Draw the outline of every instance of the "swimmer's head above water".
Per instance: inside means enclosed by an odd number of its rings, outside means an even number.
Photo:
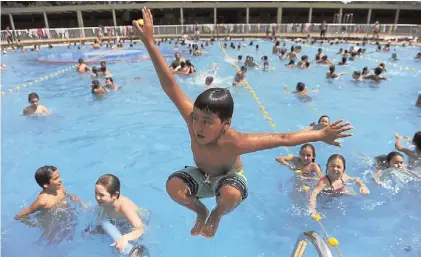
[[[329,158],[326,165],[326,175],[335,180],[341,178],[346,168],[346,162],[343,156],[339,154],[334,154],[329,157]]]
[[[28,95],[28,101],[31,105],[33,107],[36,109],[39,104],[39,98],[38,94],[33,92]]]
[[[115,175],[109,174],[105,174],[98,179],[95,186],[95,198],[99,205],[107,205],[111,204],[120,197],[120,183],[119,179]]]
[[[386,160],[387,168],[394,168],[399,169],[404,168],[404,158],[402,154],[398,152],[394,151],[392,152],[391,152],[387,155]]]
[[[323,115],[319,118],[318,123],[318,124],[323,126],[324,127],[328,126],[330,124],[330,120],[329,116],[325,115]]]
[[[221,88],[212,88],[205,91],[198,96],[195,101],[193,111],[191,115],[192,117],[192,128],[199,144],[210,144],[216,142],[225,132],[230,126],[234,108],[233,99],[229,91],[229,90]]]
[[[305,90],[305,84],[301,82],[298,82],[296,86],[296,90],[297,92],[301,92]]]
[[[299,154],[300,154],[300,158],[301,162],[305,165],[307,165],[313,162],[315,162],[316,155],[314,146],[311,144],[308,143],[301,146]]]
[[[212,76],[208,76],[205,81],[205,84],[208,86],[210,86],[212,83],[214,79]]]
[[[62,180],[57,168],[54,166],[49,166],[45,165],[47,166],[43,166],[38,169],[37,170],[35,174],[35,179],[39,186],[45,189],[57,190],[61,188],[62,186]]]

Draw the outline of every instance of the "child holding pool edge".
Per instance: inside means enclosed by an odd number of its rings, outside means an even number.
[[[345,158],[339,154],[335,154],[330,156],[327,162],[326,167],[326,175],[321,178],[319,182],[311,193],[309,200],[309,211],[311,216],[317,214],[316,209],[317,198],[318,194],[324,191],[334,196],[345,194],[350,194],[346,188],[346,183],[353,181],[360,186],[360,193],[364,195],[369,194],[369,190],[360,178],[355,177],[351,177],[345,173],[346,165]],[[338,184],[342,184],[342,186],[337,186]]]
[[[143,30],[134,20],[133,23],[148,51],[159,78],[163,90],[173,102],[186,122],[191,140],[191,146],[195,162],[198,167],[188,167],[172,174],[167,181],[166,185],[167,191],[173,200],[196,213],[197,217],[196,222],[191,231],[192,236],[201,234],[206,237],[214,237],[222,216],[234,210],[247,196],[247,181],[244,174],[240,155],[281,146],[292,146],[314,141],[321,141],[333,145],[336,139],[353,135],[342,133],[352,129],[347,122],[337,121],[322,130],[314,131],[305,131],[285,134],[279,133],[241,133],[230,128],[233,109],[233,100],[228,90],[221,88],[214,88],[206,90],[197,97],[194,103],[188,98],[178,85],[168,68],[164,58],[154,44],[153,37],[153,26],[152,15],[149,9],[143,8],[142,11],[144,22]],[[217,196],[217,205],[210,214],[206,207],[198,198]]]

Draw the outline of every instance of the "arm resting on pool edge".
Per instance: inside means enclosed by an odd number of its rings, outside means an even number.
[[[343,132],[353,129],[348,122],[342,124],[342,119],[333,123],[321,130],[300,131],[296,132],[286,133],[238,133],[235,141],[237,150],[239,155],[278,147],[281,146],[294,146],[309,142],[322,141],[331,145],[340,146],[339,142],[334,141],[337,139],[352,136],[352,134],[344,134]]]

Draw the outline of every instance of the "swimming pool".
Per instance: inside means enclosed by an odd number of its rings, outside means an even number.
[[[42,165],[54,165],[59,168],[67,191],[76,194],[86,203],[95,206],[94,185],[100,174],[111,173],[118,175],[122,184],[122,192],[140,206],[152,212],[151,221],[142,241],[149,249],[151,256],[201,256],[205,257],[240,256],[248,257],[289,256],[300,232],[311,229],[322,232],[318,224],[307,215],[307,194],[295,190],[293,173],[273,160],[279,155],[298,154],[298,147],[272,149],[243,156],[244,167],[249,183],[249,197],[238,209],[223,218],[215,238],[191,237],[190,230],[194,223],[195,215],[172,201],[164,190],[167,176],[186,165],[194,165],[185,124],[176,109],[163,92],[150,61],[108,63],[115,82],[124,88],[99,100],[91,96],[89,75],[77,73],[72,69],[43,81],[11,93],[7,90],[70,66],[67,64],[49,64],[34,62],[38,58],[49,54],[69,52],[66,47],[57,47],[52,50],[44,48],[38,53],[10,53],[1,60],[8,66],[2,73],[2,119],[2,255],[7,256],[24,256],[24,251],[30,251],[32,256],[113,256],[110,238],[103,236],[81,236],[82,232],[94,215],[88,211],[81,211],[74,232],[73,241],[47,246],[37,244],[41,229],[29,227],[13,220],[15,214],[34,200],[40,189],[34,180],[34,171]],[[270,54],[273,42],[255,41],[262,49],[257,53],[254,47],[243,47],[240,51],[226,49],[231,57],[251,55],[259,64],[261,56],[268,54],[270,65],[276,69],[270,72],[248,69],[247,80],[276,126],[271,127],[247,88],[230,88],[235,73],[235,69],[225,59],[225,55],[217,45],[206,48],[204,57],[189,57],[199,72],[192,78],[178,76],[177,80],[188,96],[193,99],[204,90],[204,80],[213,64],[217,65],[215,85],[229,87],[235,102],[235,108],[232,127],[243,132],[284,132],[298,130],[326,114],[332,118],[350,120],[354,127],[354,136],[345,140],[341,149],[315,142],[318,163],[324,168],[328,157],[334,153],[341,153],[347,160],[347,174],[364,178],[371,191],[370,196],[343,197],[319,203],[319,212],[327,217],[322,221],[329,233],[340,241],[339,248],[344,256],[419,256],[421,252],[420,183],[413,183],[396,193],[377,186],[365,174],[368,170],[375,171],[367,159],[393,150],[394,139],[393,132],[411,136],[420,129],[421,111],[414,106],[420,86],[420,63],[413,60],[418,48],[395,47],[401,59],[396,67],[388,64],[385,76],[393,79],[376,85],[368,83],[353,84],[350,80],[350,74],[332,82],[325,81],[327,66],[312,65],[309,70],[289,69],[284,67],[285,61],[278,60]],[[39,93],[41,104],[45,104],[53,113],[50,117],[23,117],[19,115],[27,104],[27,94],[33,91]],[[320,92],[312,95],[312,103],[302,103],[292,95],[283,93],[285,84],[292,90],[299,81],[304,82],[308,88],[319,88]],[[377,63],[364,57],[345,67],[337,67],[337,72],[352,72],[354,68],[376,67]],[[374,53],[375,46],[367,46],[367,57],[386,60],[392,53]],[[314,48],[303,46],[303,52],[313,60],[319,45]],[[206,199],[205,204],[210,208],[214,207],[214,199]],[[324,45],[333,51],[346,45]],[[332,52],[326,52],[337,63],[339,57]],[[170,45],[162,43],[161,48],[169,50]],[[90,51],[87,45],[82,51]],[[76,46],[69,51],[77,52]]]

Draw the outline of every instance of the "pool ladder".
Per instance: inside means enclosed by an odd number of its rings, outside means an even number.
[[[304,252],[308,243],[311,242],[316,249],[317,252],[319,257],[333,257],[332,253],[330,250],[328,245],[318,233],[314,231],[304,231],[297,239],[297,241],[292,254],[291,257],[302,257],[304,254]]]

